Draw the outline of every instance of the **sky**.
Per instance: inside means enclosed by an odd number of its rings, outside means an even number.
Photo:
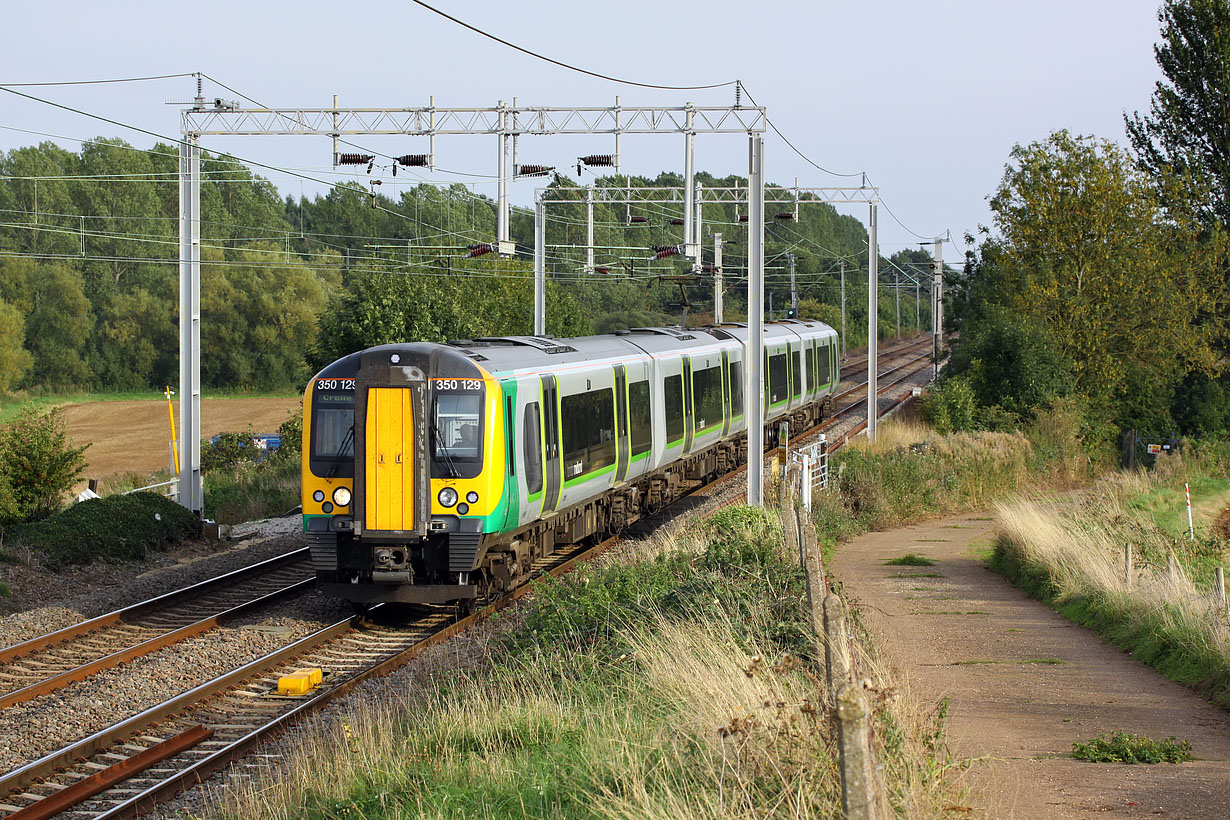
[[[503,39],[574,66],[644,84],[697,85],[739,80],[806,160],[773,133],[766,135],[765,178],[778,184],[823,187],[859,185],[863,174],[880,190],[879,244],[884,256],[949,231],[958,244],[944,258],[959,258],[963,235],[992,222],[986,201],[999,182],[1013,145],[1041,140],[1057,128],[1124,142],[1123,112],[1146,111],[1159,72],[1153,56],[1159,0],[1033,0],[1011,3],[976,0],[862,0],[760,3],[691,0],[588,3],[431,0],[432,5]],[[625,105],[733,105],[733,88],[670,92],[622,85],[560,68],[491,41],[407,0],[213,2],[206,4],[65,0],[57,4],[15,3],[5,12],[9,37],[0,58],[0,85],[202,72],[269,107],[329,107],[336,93],[343,107],[427,106],[488,106],[516,97],[522,105],[586,106]],[[173,138],[179,137],[179,108],[195,94],[194,80],[182,78],[139,83],[21,88],[17,90]],[[76,139],[116,135],[139,147],[150,147],[153,137],[0,92],[0,151],[49,139],[77,151]],[[333,181],[330,141],[322,137],[206,137],[204,148]],[[472,183],[474,190],[494,198],[497,149],[494,136],[438,137],[437,164],[476,176],[436,173],[432,181]],[[624,172],[655,176],[661,170],[684,171],[684,138],[678,135],[650,135],[623,138]],[[520,162],[554,165],[574,175],[577,155],[614,151],[610,136],[525,138],[520,145]],[[709,134],[696,139],[696,168],[719,175],[747,173],[747,137]],[[425,138],[355,138],[367,147],[393,155],[427,152]],[[263,171],[285,194],[320,193],[325,188],[285,173]],[[539,180],[514,183],[513,204],[529,205]],[[419,180],[402,174],[381,188],[386,195]],[[866,206],[838,207],[865,222]],[[206,96],[236,96],[207,82]]]

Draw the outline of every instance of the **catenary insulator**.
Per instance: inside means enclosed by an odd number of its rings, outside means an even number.
[[[478,257],[495,252],[495,246],[489,243],[482,243],[471,246],[467,258],[473,258]]]
[[[409,154],[396,158],[396,162],[401,165],[407,167],[427,167],[429,163],[427,154]]]
[[[608,167],[614,165],[614,155],[589,155],[580,158],[580,162],[588,166],[595,167]]]
[[[749,221],[749,216],[745,214],[740,214],[737,220],[741,223],[745,223]]]
[[[655,260],[677,255],[681,252],[679,246],[667,246],[655,245],[650,247],[656,254],[651,258]]]
[[[670,218],[669,223],[672,225],[684,225],[684,219],[676,217],[677,218]]]
[[[353,153],[340,153],[338,159],[338,165],[362,165],[370,163],[375,159],[373,155]]]
[[[629,217],[629,223],[646,223],[649,221],[647,216],[641,215],[633,215]]]
[[[608,274],[611,272],[609,267],[600,266],[594,268],[595,273],[604,274]]]
[[[776,220],[793,220],[795,215],[791,212],[783,212],[775,215]]]
[[[548,166],[537,164],[521,164],[516,167],[515,176],[522,177],[526,177],[545,176],[556,169],[552,166]]]

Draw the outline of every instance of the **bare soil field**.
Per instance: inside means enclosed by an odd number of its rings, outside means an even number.
[[[88,465],[85,477],[96,478],[131,472],[144,474],[168,469],[170,426],[166,401],[104,401],[67,405],[63,409],[68,437],[78,445],[91,444],[85,453]],[[301,406],[301,399],[293,397],[277,398],[207,398],[202,400],[202,436],[206,438],[224,432],[245,432],[250,425],[256,434],[274,434],[290,413]],[[176,426],[180,424],[177,407]]]

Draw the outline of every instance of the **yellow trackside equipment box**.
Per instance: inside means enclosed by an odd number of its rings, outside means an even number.
[[[323,681],[323,674],[321,668],[304,668],[278,678],[278,695],[303,695]]]

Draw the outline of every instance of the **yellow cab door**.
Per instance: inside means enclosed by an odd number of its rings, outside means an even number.
[[[368,393],[366,427],[366,501],[365,516],[367,529],[386,531],[412,530],[415,526],[414,411],[412,391],[404,388],[370,388]]]

